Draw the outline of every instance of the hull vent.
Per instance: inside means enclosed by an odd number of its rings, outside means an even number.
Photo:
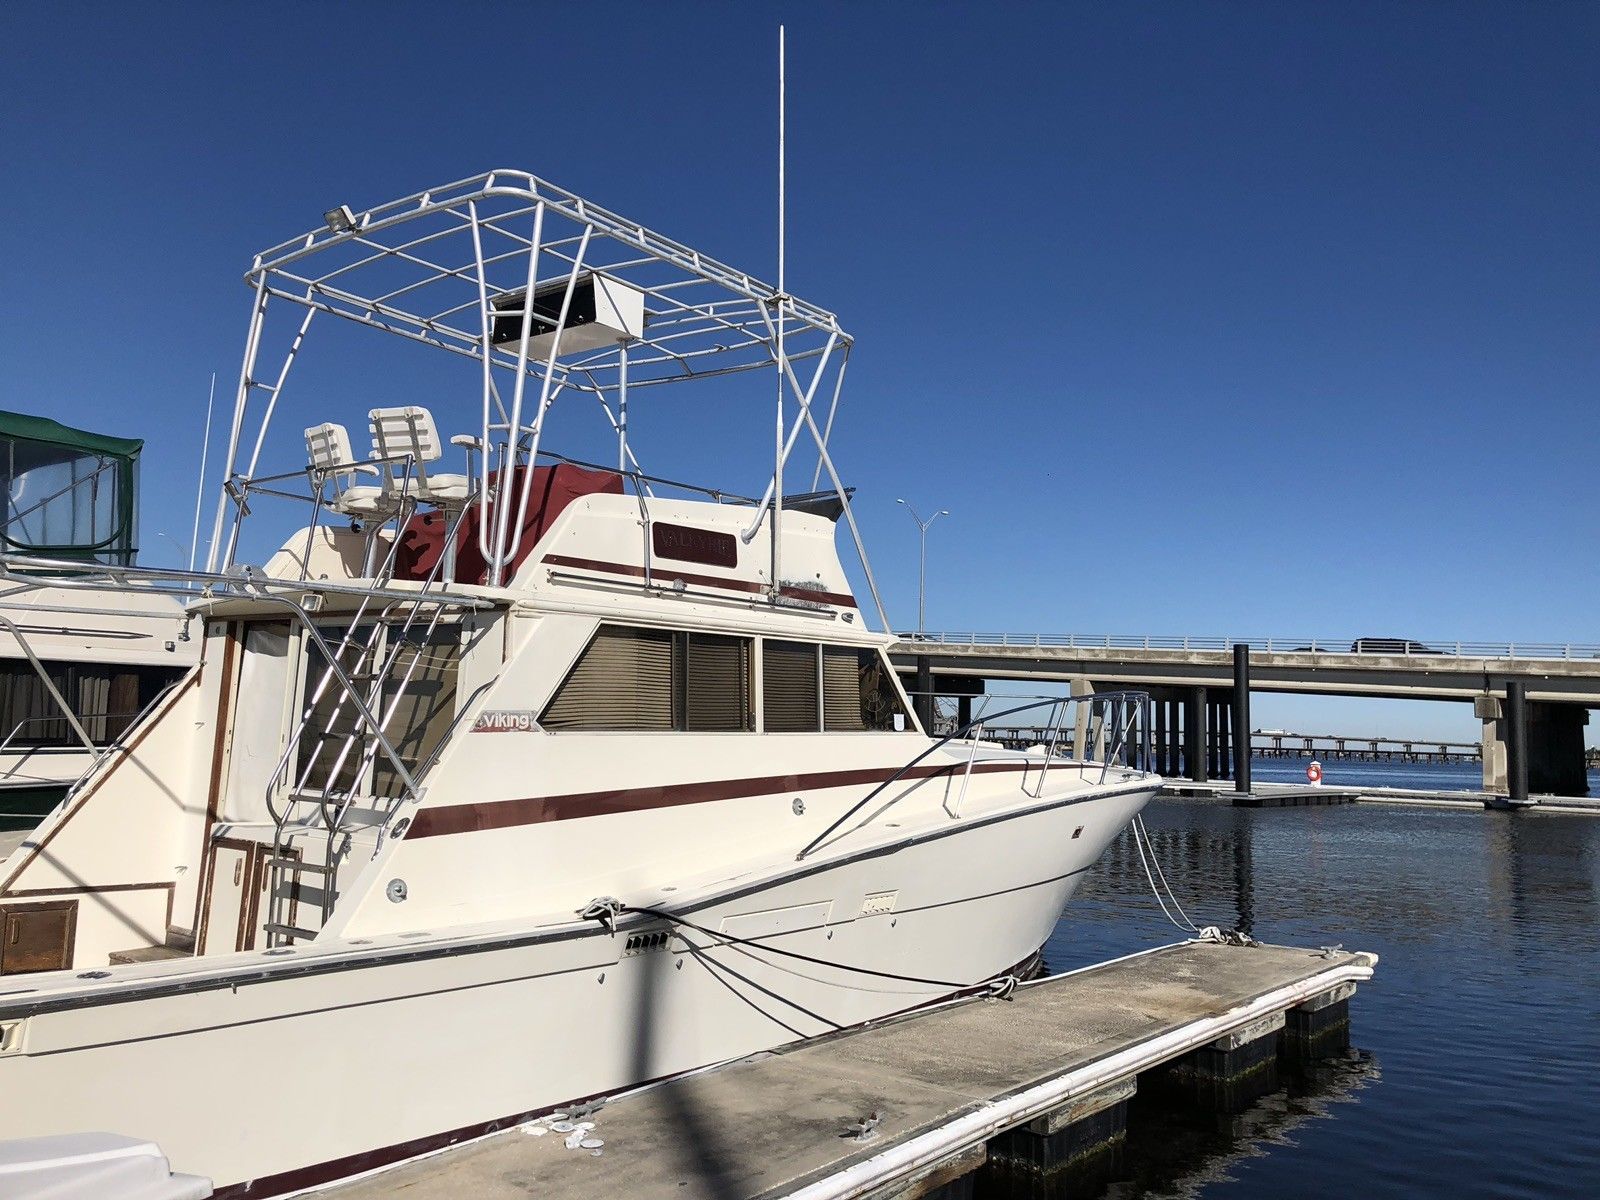
[[[669,930],[661,929],[644,932],[635,933],[628,936],[621,953],[621,957],[629,957],[666,950],[670,947],[673,935]]]
[[[860,915],[866,916],[890,913],[894,910],[898,895],[898,891],[890,891],[869,894],[864,897]]]

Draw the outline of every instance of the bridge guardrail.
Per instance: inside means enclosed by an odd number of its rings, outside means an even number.
[[[1244,644],[1263,652],[1415,657],[1441,656],[1514,660],[1600,660],[1600,644],[1523,642],[1510,643],[1378,637],[1312,638],[1240,638],[1205,636],[1082,634],[1059,635],[941,631],[937,632],[898,632],[894,635],[904,642],[925,642],[939,645],[1053,648],[1212,651],[1229,652],[1235,644]]]

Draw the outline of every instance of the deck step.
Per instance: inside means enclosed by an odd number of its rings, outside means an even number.
[[[124,965],[150,962],[189,957],[193,955],[192,947],[188,949],[176,946],[161,946],[143,947],[109,953],[109,965]]]
[[[273,922],[269,922],[264,925],[264,929],[270,934],[300,940],[311,940],[316,938],[317,931],[286,924]]]

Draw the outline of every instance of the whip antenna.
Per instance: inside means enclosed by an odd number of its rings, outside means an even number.
[[[774,506],[771,533],[771,594],[774,601],[779,597],[781,585],[780,535],[783,498],[783,466],[785,425],[783,396],[786,361],[784,353],[786,288],[786,195],[785,140],[786,128],[785,27],[780,23],[778,45],[778,178],[777,201],[778,234],[777,239],[777,322],[776,341],[777,373],[775,436]]]
[[[215,393],[216,373],[213,371],[211,378],[200,463],[196,501],[190,547],[188,569],[192,574],[195,570],[201,514],[202,509]]]

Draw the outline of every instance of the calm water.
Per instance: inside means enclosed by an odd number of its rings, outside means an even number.
[[[1475,791],[1482,789],[1482,767],[1476,763],[1446,764],[1343,761],[1331,759],[1322,763],[1325,786],[1360,786]],[[1306,759],[1256,759],[1252,760],[1252,778],[1266,782],[1306,783]],[[1589,796],[1600,796],[1600,770],[1589,770]]]
[[[1244,927],[1263,940],[1312,946],[1337,943],[1381,955],[1376,978],[1351,1001],[1353,1057],[1321,1074],[1314,1088],[1284,1090],[1240,1118],[1197,1136],[1163,1140],[1164,1157],[1113,1188],[1111,1196],[1302,1197],[1600,1197],[1600,818],[1406,809],[1372,805],[1247,811],[1211,801],[1160,801],[1148,808],[1145,818],[1179,898],[1197,923]],[[1178,938],[1151,898],[1126,834],[1112,847],[1068,909],[1046,951],[1051,968],[1064,970]]]

